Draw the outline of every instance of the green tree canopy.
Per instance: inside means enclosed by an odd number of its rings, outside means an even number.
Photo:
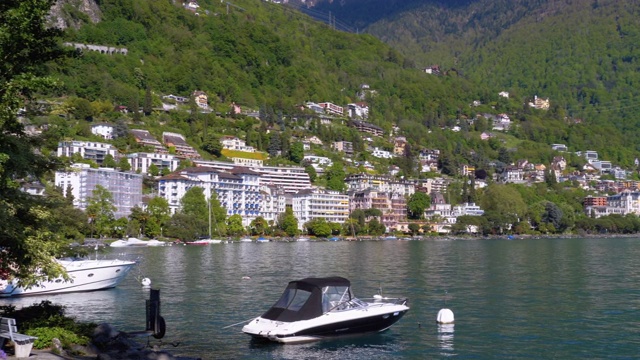
[[[94,225],[97,235],[106,236],[110,235],[112,230],[115,219],[114,213],[117,209],[113,203],[113,195],[104,187],[98,184],[93,191],[92,196],[88,198],[88,204],[86,210],[88,216]]]
[[[24,285],[35,282],[39,278],[54,278],[64,272],[63,268],[53,261],[53,256],[61,253],[65,240],[62,234],[51,230],[57,226],[53,215],[57,210],[56,205],[45,198],[38,199],[19,190],[18,180],[28,177],[39,179],[46,172],[56,168],[57,164],[33,151],[39,140],[25,135],[23,127],[16,117],[20,109],[25,107],[35,94],[50,89],[55,83],[52,79],[45,77],[46,63],[59,57],[62,53],[58,45],[60,30],[47,27],[45,21],[54,0],[36,0],[20,1],[10,0],[0,2],[0,88],[0,246],[3,250],[0,255],[0,268],[4,273],[17,276]]]
[[[294,236],[299,234],[298,223],[298,219],[294,216],[293,211],[290,207],[285,208],[285,213],[280,214],[278,221],[278,228],[285,232],[289,236]]]
[[[431,200],[430,196],[423,192],[417,192],[413,193],[407,202],[408,216],[412,219],[420,219],[424,217],[425,210],[431,206]]]

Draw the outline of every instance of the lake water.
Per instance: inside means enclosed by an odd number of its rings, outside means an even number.
[[[204,359],[421,359],[453,357],[466,359],[527,358],[581,359],[586,358],[638,359],[640,355],[640,239],[619,238],[611,239],[460,240],[264,243],[250,243],[122,249],[112,249],[111,255],[138,256],[141,262],[118,288],[98,292],[49,296],[50,301],[68,306],[67,312],[81,320],[113,323],[119,330],[136,331],[145,329],[145,303],[149,293],[138,282],[141,277],[151,278],[153,288],[161,289],[162,314],[167,323],[167,334],[162,341],[151,338],[150,344],[156,344],[176,355],[200,357]],[[407,296],[411,309],[401,321],[383,333],[298,345],[280,345],[253,341],[241,332],[241,326],[225,327],[260,315],[277,300],[288,281],[304,277],[343,276],[350,279],[356,297],[372,297],[381,286],[384,296]],[[446,306],[454,311],[457,320],[453,327],[441,328],[434,323],[438,310],[444,307],[446,291]],[[46,298],[0,299],[0,304],[30,305]]]

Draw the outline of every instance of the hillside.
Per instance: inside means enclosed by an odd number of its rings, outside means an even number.
[[[406,56],[371,36],[336,31],[287,7],[266,2],[238,1],[229,6],[215,1],[199,1],[198,7],[190,10],[178,4],[137,0],[105,0],[100,2],[102,21],[95,24],[90,21],[78,29],[67,29],[67,41],[127,48],[127,56],[85,52],[57,67],[65,86],[57,95],[73,95],[92,101],[106,101],[131,107],[142,104],[150,92],[154,105],[159,105],[161,95],[189,96],[196,89],[209,94],[209,104],[217,113],[226,113],[232,103],[261,112],[265,119],[297,114],[297,106],[307,101],[336,103],[342,105],[357,101],[361,84],[368,84],[378,95],[367,99],[371,107],[370,122],[389,130],[395,122],[416,149],[431,147],[439,148],[456,158],[456,163],[484,164],[497,157],[499,147],[477,141],[482,125],[462,134],[441,131],[481,112],[508,112],[516,122],[510,134],[509,149],[515,157],[527,156],[540,161],[551,158],[548,144],[565,143],[573,150],[594,150],[616,163],[629,167],[638,155],[634,142],[638,137],[633,112],[623,120],[609,101],[628,91],[618,83],[634,80],[619,54],[590,71],[579,71],[595,66],[586,48],[577,47],[575,51],[581,57],[554,55],[555,44],[547,45],[552,23],[565,11],[579,9],[598,14],[611,6],[560,5],[553,1],[524,2],[456,2],[444,8],[435,1],[418,8],[418,2],[405,3],[412,10],[398,14],[396,25],[406,16],[416,16],[429,34],[434,51],[423,54],[405,49]],[[206,119],[172,115],[172,122],[160,121],[182,131],[198,145],[205,141]],[[534,113],[524,105],[536,95],[551,99],[551,111]],[[614,61],[620,62],[617,68],[625,67],[625,73],[607,79],[608,83],[594,75]],[[433,76],[420,71],[422,65],[439,63],[447,75]],[[407,27],[390,24],[385,33],[390,38]],[[434,54],[434,61],[417,62],[412,59]],[[502,90],[510,91],[511,99],[504,101],[497,95]],[[579,36],[564,35],[567,45],[577,41]],[[257,140],[252,145],[266,151],[266,142]],[[474,108],[469,105],[476,99],[485,107]],[[599,98],[590,105],[595,89]],[[249,137],[243,129],[237,136]],[[608,103],[607,112],[597,113]],[[442,22],[437,27],[429,19]],[[569,69],[575,62],[575,72]],[[453,61],[450,52],[457,54]]]
[[[458,92],[450,86],[442,86],[443,80],[424,81],[424,76],[415,72],[404,57],[369,35],[356,35],[336,32],[288,8],[264,2],[238,1],[229,7],[216,1],[200,1],[196,12],[168,2],[151,2],[143,0],[106,0],[100,2],[104,20],[96,24],[88,23],[78,30],[68,29],[66,40],[81,43],[105,45],[128,48],[128,56],[105,56],[93,53],[84,53],[60,69],[66,86],[65,92],[89,99],[109,99],[128,104],[137,98],[141,102],[143,90],[147,87],[158,93],[188,96],[193,90],[202,90],[217,100],[214,107],[226,110],[232,102],[256,108],[264,105],[286,109],[306,101],[329,101],[341,103],[353,102],[361,84],[366,83],[381,93],[410,98],[407,87],[415,87],[421,95],[411,103],[382,115],[396,118],[410,114],[414,115],[429,107],[439,107],[439,99],[425,95],[436,92],[446,93],[447,103],[468,101],[470,94]],[[391,106],[383,103],[378,107],[380,111]],[[464,86],[464,81],[456,81],[455,87]]]
[[[593,132],[621,138],[615,143],[624,149],[611,150],[611,143],[606,136],[595,136],[553,125],[560,138],[578,148],[595,148],[611,157],[629,162],[632,158],[619,152],[636,153],[640,126],[635,99],[639,94],[636,86],[639,51],[637,47],[640,24],[637,15],[640,9],[635,1],[598,0],[594,1],[526,0],[486,0],[453,2],[435,1],[411,1],[382,17],[369,12],[373,1],[365,1],[318,2],[313,9],[330,9],[337,18],[347,21],[350,14],[371,14],[369,25],[364,31],[374,35],[415,60],[416,67],[424,67],[436,64],[445,69],[454,68],[478,86],[489,88],[492,92],[507,91],[514,97],[525,102],[535,95],[550,99],[559,116],[585,124]],[[540,141],[541,136],[533,136],[533,140]]]

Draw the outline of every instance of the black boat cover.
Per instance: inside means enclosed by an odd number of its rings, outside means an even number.
[[[261,317],[267,319],[276,321],[289,322],[312,319],[322,315],[326,310],[326,303],[323,310],[323,288],[328,287],[345,288],[348,290],[350,286],[350,281],[341,277],[326,277],[324,278],[307,278],[290,282],[279,300],[266,312]]]

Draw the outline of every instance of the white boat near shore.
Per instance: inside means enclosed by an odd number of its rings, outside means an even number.
[[[24,296],[31,295],[56,294],[60,293],[92,291],[116,287],[133,267],[136,263],[135,261],[119,260],[110,260],[104,259],[100,260],[80,259],[59,259],[58,261],[66,270],[71,280],[67,281],[61,278],[53,279],[55,280],[40,283],[29,288],[20,287],[17,279],[11,280],[0,280],[0,297]]]
[[[168,243],[153,239],[151,240],[142,240],[135,238],[131,237],[125,240],[117,240],[113,242],[108,246],[113,247],[141,247],[162,246],[166,246]]]

